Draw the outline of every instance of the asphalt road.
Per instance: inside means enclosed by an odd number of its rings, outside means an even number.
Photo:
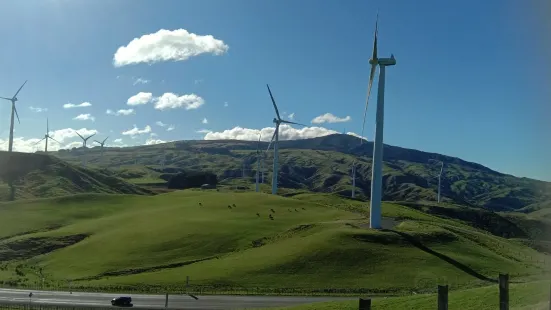
[[[111,307],[111,299],[115,297],[124,296],[131,296],[134,308],[164,308],[165,304],[165,295],[125,294],[98,293],[68,292],[6,289],[0,289],[0,303],[12,302],[21,303],[29,303],[29,292],[33,293],[30,302],[43,304],[85,306],[100,307],[100,306]],[[191,309],[195,310],[224,309],[256,309],[260,308],[290,306],[308,303],[339,300],[349,300],[354,298],[330,297],[294,297],[272,296],[241,296],[215,295],[197,296],[197,300],[187,295],[169,295],[168,307],[174,309]]]

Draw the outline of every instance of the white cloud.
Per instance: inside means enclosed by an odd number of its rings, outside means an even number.
[[[138,105],[142,105],[146,104],[152,100],[153,98],[152,93],[140,92],[139,93],[131,97],[127,100],[127,105],[134,106]]]
[[[170,93],[165,93],[160,97],[154,98],[155,104],[155,109],[161,110],[179,108],[185,108],[186,110],[197,109],[205,103],[204,99],[194,94],[188,94],[180,96],[178,94]]]
[[[73,141],[61,147],[60,149],[66,149],[79,148],[83,146],[82,141]],[[48,149],[50,150],[50,145]]]
[[[150,145],[166,143],[167,141],[162,140],[158,139],[153,139],[149,138],[151,139],[147,139],[144,145]]]
[[[351,120],[350,116],[343,117],[345,118],[340,118],[330,113],[327,113],[322,115],[318,116],[311,121],[311,122],[315,124],[328,123],[334,123],[347,122]]]
[[[63,105],[63,108],[67,109],[71,108],[88,107],[92,106],[93,105],[89,102],[82,102],[84,103],[76,104],[68,103]]]
[[[197,130],[196,133],[206,134],[211,133],[212,133],[212,131],[207,129],[200,129],[202,130]]]
[[[157,121],[156,124],[157,125],[161,127],[164,127],[168,125],[160,121]]]
[[[72,119],[75,120],[88,120],[95,121],[95,117],[94,117],[90,114],[81,114]]]
[[[122,115],[126,116],[131,114],[135,114],[135,113],[133,109],[121,109],[115,112],[109,109],[107,111],[106,109],[106,114],[111,115],[119,116]]]
[[[175,126],[174,125],[170,125],[166,130],[167,131],[171,131],[175,129]]]
[[[135,79],[134,80],[133,85],[142,84],[146,84],[150,82],[150,80],[139,78]]]
[[[211,35],[199,35],[191,33],[184,29],[170,30],[161,29],[155,33],[144,35],[139,38],[135,38],[125,46],[119,47],[113,58],[113,63],[115,67],[119,67],[132,64],[145,63],[151,64],[164,61],[185,61],[191,57],[206,53],[210,53],[216,55],[224,54],[229,48],[223,41],[215,38]]]
[[[345,134],[357,137],[367,141],[367,137],[364,137],[356,133],[352,132],[348,132]]]
[[[133,129],[132,129],[122,132],[122,135],[127,135],[132,136],[144,134],[149,133],[151,132],[152,128],[148,125],[145,126],[144,129],[140,129],[134,125]]]
[[[47,108],[43,108],[30,106],[29,109],[33,112],[39,113],[42,112],[47,112],[48,110]]]
[[[228,102],[224,102],[224,107],[228,107],[229,106]]]
[[[150,137],[155,137],[159,135],[157,134],[152,132],[151,134],[150,132]]]
[[[113,142],[116,143],[122,143],[122,139],[120,138],[115,139]]]
[[[64,128],[66,129],[62,129],[50,132],[51,137],[52,137],[62,143],[66,141],[67,140],[75,138],[79,138],[76,132],[80,133],[81,135],[85,137],[89,136],[93,134],[97,134],[98,132],[97,130],[93,129],[82,128],[77,130],[70,128]]]
[[[204,79],[196,79],[195,81],[194,79],[194,84],[197,85],[204,82]]]
[[[208,120],[205,118],[203,118],[202,123],[203,124],[208,124]]]
[[[234,127],[234,128],[220,132],[215,132],[204,129],[195,132],[205,134],[204,139],[207,140],[237,140],[258,141],[259,134],[262,134],[261,140],[269,143],[275,130],[275,127],[267,127],[259,130],[239,127]],[[321,127],[305,127],[297,129],[285,124],[280,125],[279,140],[296,140],[312,138],[324,136],[332,134],[339,134],[339,132]],[[359,135],[349,131],[347,134],[359,137]]]
[[[288,115],[289,120],[293,121],[294,119],[295,113],[292,113]]]

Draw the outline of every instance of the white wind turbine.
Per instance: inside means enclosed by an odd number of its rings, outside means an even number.
[[[258,140],[256,152],[257,158],[256,180],[256,192],[259,192],[260,190],[259,182],[260,174],[261,155],[259,147],[260,146],[261,136],[261,132]]]
[[[77,132],[76,132],[79,137],[83,140],[83,146],[82,146],[84,150],[83,161],[83,166],[86,167],[86,148],[88,139],[89,139],[95,135],[96,133],[93,134],[85,138]]]
[[[5,99],[6,100],[11,101],[12,105],[11,116],[10,128],[9,137],[9,146],[8,151],[12,153],[13,144],[13,140],[14,120],[14,113],[16,117],[17,116],[18,123],[20,124],[20,120],[17,112],[16,105],[15,105],[18,100],[17,96],[27,81],[25,81],[12,98],[0,97],[1,99]]]
[[[49,123],[47,118],[47,131],[43,139],[34,144],[36,145],[45,140],[45,148],[44,152],[47,153],[48,149],[48,139],[50,139],[60,144],[60,142],[56,140],[52,137],[49,134]]]
[[[104,146],[106,142],[106,140],[110,137],[108,136],[101,142],[97,140],[94,140],[94,142],[95,142],[99,144],[100,144],[100,160],[103,164],[103,162]]]
[[[438,176],[438,181],[437,202],[440,203],[441,199],[441,178],[443,173],[444,163],[445,162],[433,159],[429,159],[429,163],[431,161],[442,164],[441,165],[441,167],[440,172]]]
[[[383,134],[384,124],[384,99],[385,77],[385,68],[397,64],[393,54],[390,58],[378,58],[377,51],[378,16],[378,14],[374,36],[373,53],[369,61],[371,68],[366,102],[361,136],[363,136],[363,128],[365,121],[369,98],[373,82],[377,65],[379,66],[379,75],[377,99],[376,124],[375,137],[373,152],[373,156],[370,210],[370,228],[381,229],[381,211],[382,189]]]
[[[161,156],[160,166],[161,164],[161,169],[163,169],[164,171],[166,159],[166,151],[164,148]]]
[[[303,126],[307,126],[302,124],[288,121],[281,119],[275,100],[269,87],[269,85],[267,85],[268,90],[276,113],[277,118],[274,118],[273,121],[275,125],[275,130],[269,145],[266,151],[270,150],[269,149],[273,141],[274,147],[273,169],[272,180],[272,194],[277,194],[278,178],[278,152],[279,130],[280,124],[284,123],[287,124],[293,124]]]

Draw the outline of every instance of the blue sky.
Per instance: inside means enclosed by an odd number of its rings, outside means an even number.
[[[307,124],[313,128],[285,128],[283,138],[299,138],[325,134],[330,130],[360,133],[376,12],[380,9],[379,56],[396,55],[397,65],[387,69],[385,123],[385,143],[455,156],[507,173],[551,181],[551,145],[547,137],[550,129],[549,85],[551,81],[548,56],[551,51],[548,38],[549,23],[543,24],[550,12],[545,0],[423,1],[214,0],[180,1],[97,1],[29,0],[0,2],[0,12],[7,12],[0,21],[0,34],[3,44],[0,54],[0,96],[10,97],[25,80],[30,80],[19,95],[18,109],[22,125],[16,123],[15,146],[20,151],[33,151],[32,146],[45,132],[46,117],[50,118],[50,129],[61,145],[52,144],[51,148],[75,146],[77,141],[73,129],[85,133],[97,132],[98,140],[110,135],[107,145],[131,145],[184,139],[225,138],[256,139],[260,129],[268,140],[274,114],[265,85],[269,83],[281,111],[295,121]],[[6,148],[9,129],[9,101],[0,104],[0,146]],[[365,134],[370,141],[374,135],[376,88],[371,97]],[[311,124],[312,120],[327,113],[337,116],[323,119],[341,122]],[[184,60],[174,61],[174,55],[181,54],[183,46],[193,55]],[[140,93],[145,104],[128,105],[128,99]],[[68,103],[77,105],[89,102],[89,107],[63,108]],[[113,59],[117,53],[120,62],[129,65],[116,66]],[[95,121],[73,119],[82,114]]]

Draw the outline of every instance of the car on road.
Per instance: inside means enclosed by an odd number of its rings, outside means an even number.
[[[131,297],[117,297],[112,299],[111,304],[114,306],[128,307],[132,307],[132,301]]]

